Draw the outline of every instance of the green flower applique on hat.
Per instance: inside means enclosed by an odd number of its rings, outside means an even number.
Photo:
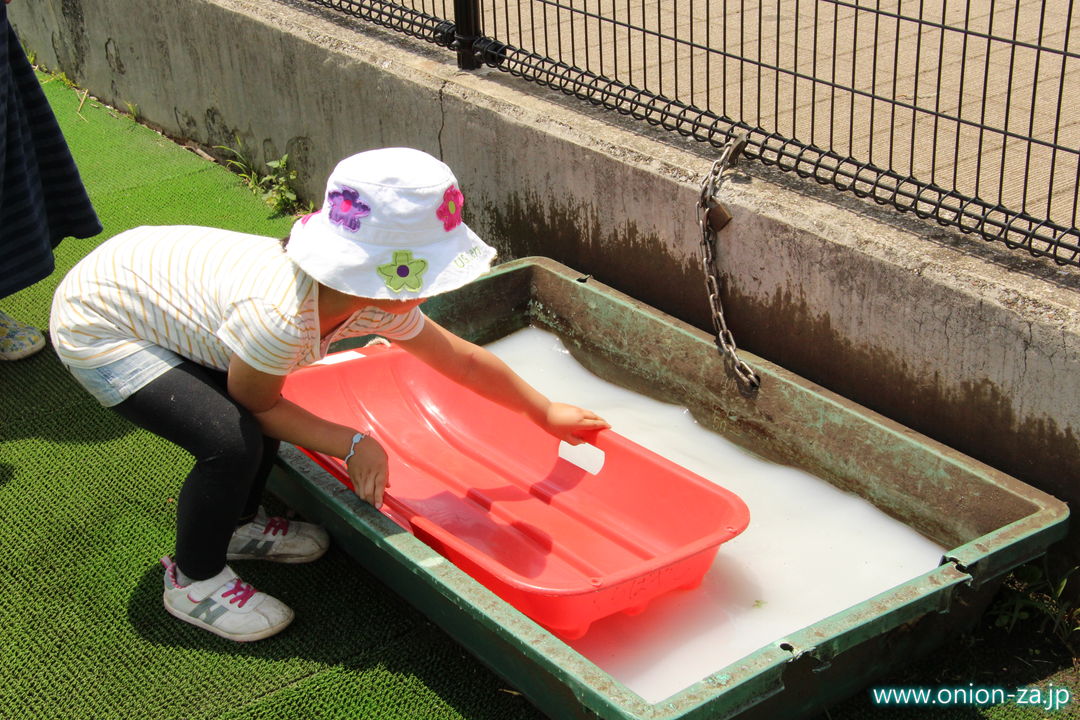
[[[392,262],[377,267],[377,271],[384,280],[386,285],[394,292],[400,292],[402,288],[412,291],[419,291],[422,285],[422,277],[428,266],[427,261],[419,258],[414,259],[411,250],[394,251]]]

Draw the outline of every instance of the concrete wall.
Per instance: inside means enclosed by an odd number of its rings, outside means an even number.
[[[325,176],[339,158],[366,148],[402,144],[430,151],[454,167],[465,191],[468,222],[501,250],[503,259],[530,254],[547,255],[702,328],[711,328],[702,287],[695,210],[699,179],[711,164],[712,151],[672,139],[492,70],[462,74],[449,51],[369,27],[298,0],[155,0],[18,0],[8,9],[20,35],[42,64],[61,71],[102,99],[120,108],[135,102],[143,118],[167,132],[209,146],[241,142],[263,161],[288,153],[300,171],[303,192],[319,202]],[[1080,501],[1080,270],[1057,268],[839,194],[822,192],[811,183],[752,167],[722,190],[735,219],[723,232],[718,258],[728,319],[740,346],[1073,503]]]

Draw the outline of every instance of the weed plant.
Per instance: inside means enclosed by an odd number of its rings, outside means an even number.
[[[1080,655],[1080,599],[1080,595],[1068,592],[1068,582],[1080,567],[1073,567],[1065,572],[1055,573],[1044,555],[1041,562],[1036,561],[1016,568],[1005,580],[994,603],[989,610],[996,626],[1010,632],[1021,623],[1039,622],[1039,632],[1046,634],[1060,644],[1060,648],[1075,659]]]
[[[237,147],[225,146],[214,146],[229,156],[226,160],[226,165],[239,175],[243,183],[270,206],[276,216],[295,214],[311,210],[310,204],[306,207],[300,202],[293,186],[297,176],[296,171],[289,168],[287,152],[279,159],[266,162],[267,173],[261,172],[237,138]]]

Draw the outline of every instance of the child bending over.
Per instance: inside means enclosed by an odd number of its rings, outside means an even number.
[[[609,426],[596,413],[547,399],[490,352],[460,338],[424,316],[419,307],[428,297],[460,287],[486,273],[496,253],[460,220],[464,198],[449,167],[429,155],[404,147],[361,152],[340,162],[329,179],[322,209],[296,222],[287,241],[201,227],[141,227],[120,234],[95,249],[68,273],[55,294],[50,328],[57,353],[79,383],[103,405],[191,453],[196,461],[178,496],[175,559],[165,558],[164,607],[174,617],[238,642],[262,639],[283,630],[294,617],[290,607],[242,582],[226,561],[253,558],[298,564],[319,558],[329,546],[326,532],[317,525],[267,516],[259,502],[281,439],[344,460],[357,495],[378,508],[388,483],[387,455],[377,439],[360,428],[328,422],[282,398],[281,389],[288,373],[321,359],[336,339],[374,334],[384,336],[456,382],[525,415],[555,437],[576,445],[580,434]]]

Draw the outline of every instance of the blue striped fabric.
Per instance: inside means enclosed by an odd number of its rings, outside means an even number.
[[[53,249],[64,237],[86,238],[98,234],[102,228],[89,199],[65,140],[37,79],[8,20],[6,4],[0,4],[0,174],[0,298],[29,286],[49,275],[54,268]]]

